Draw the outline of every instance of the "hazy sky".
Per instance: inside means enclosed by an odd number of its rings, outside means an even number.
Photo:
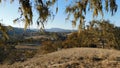
[[[3,3],[0,4],[0,22],[3,22],[4,25],[10,25],[16,27],[21,27],[19,28],[24,27],[24,23],[18,23],[14,24],[13,21],[15,19],[18,17],[19,17],[20,13],[18,12],[18,8],[19,4],[18,4],[17,0],[14,0],[16,1],[11,4],[7,2]],[[48,21],[48,22],[45,27],[46,28],[60,28],[69,29],[73,29],[72,26],[72,25],[69,21],[65,21],[66,15],[64,11],[65,9],[65,0],[58,0],[59,2],[58,1],[59,10],[56,16],[55,15],[55,19],[52,21]],[[112,17],[110,13],[105,13],[104,18],[107,19],[108,19],[113,23],[118,26],[120,26],[120,1],[118,0],[116,0],[118,5],[118,9],[117,13],[113,16]],[[91,12],[87,12],[86,18],[86,22],[88,22],[92,20],[92,13]],[[30,26],[30,28],[38,28],[35,23],[34,25]],[[34,22],[33,20],[34,24],[36,19],[37,19],[37,15],[34,17]],[[100,18],[100,17],[101,16],[97,17]],[[76,26],[75,30],[77,28]],[[34,13],[36,14],[38,13]],[[4,21],[1,21],[2,20]]]

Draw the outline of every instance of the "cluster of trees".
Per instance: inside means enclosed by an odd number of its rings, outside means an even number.
[[[88,23],[90,24],[86,26],[83,31],[79,34],[78,32],[74,32],[68,35],[66,39],[64,40],[48,41],[43,42],[41,47],[40,48],[41,54],[43,50],[43,53],[47,53],[59,50],[60,49],[68,48],[81,47],[87,47],[100,48],[115,49],[116,49],[120,50],[120,27],[116,27],[115,25],[110,23],[110,21],[106,21],[104,20],[102,21],[94,20]]]
[[[78,35],[77,31],[76,33],[72,33],[65,42],[64,44],[68,45],[68,47],[72,47],[70,46],[75,47],[73,46],[78,47],[95,47],[110,48],[115,48],[119,49],[120,45],[119,47],[120,44],[117,42],[120,42],[119,38],[118,40],[119,36],[120,33],[119,32],[118,34],[119,30],[118,31],[119,27],[116,27],[108,21],[104,21],[104,20],[102,21],[91,21],[89,25],[87,25],[87,27]]]

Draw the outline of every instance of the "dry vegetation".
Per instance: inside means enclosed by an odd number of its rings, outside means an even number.
[[[27,37],[24,41],[21,36],[21,38],[19,41],[14,39],[15,40],[10,39],[10,41],[7,31],[12,27],[8,27],[6,28],[0,21],[0,25],[1,37],[2,39],[3,36],[3,40],[1,39],[0,42],[0,68],[119,68],[120,66],[120,53],[118,50],[120,50],[120,32],[119,27],[116,27],[108,21],[91,21],[88,26],[83,25],[86,24],[85,21],[86,17],[85,16],[87,11],[85,10],[91,11],[92,9],[93,13],[93,18],[97,17],[100,14],[103,18],[104,14],[104,11],[110,12],[112,16],[116,13],[118,5],[116,4],[116,0],[104,0],[106,1],[98,0],[80,0],[70,3],[67,1],[65,2],[69,5],[64,9],[66,9],[65,11],[68,16],[67,16],[66,20],[71,20],[73,27],[78,26],[75,24],[79,23],[79,28],[78,32],[72,34],[66,37],[61,37],[63,36],[56,34],[58,33],[51,34],[50,38],[43,36],[35,36]],[[16,18],[13,22],[17,22],[21,21],[25,22],[25,29],[32,24],[34,24],[32,20],[34,15],[34,11],[31,9],[34,7],[34,10],[38,11],[37,25],[42,29],[44,29],[45,24],[49,19],[50,18],[54,17],[58,11],[58,5],[59,1],[55,0],[36,0],[32,2],[32,0],[19,0],[19,4],[20,17]],[[15,46],[19,43],[29,43],[29,44],[37,42],[42,43],[42,44],[39,50],[37,51],[37,47],[23,45],[25,46]],[[55,12],[51,11],[53,6],[57,9],[56,10]],[[82,48],[84,47],[94,47],[92,48]],[[98,49],[100,48],[107,48],[105,49]],[[0,0],[1,4],[3,0]],[[11,0],[11,3],[15,1]],[[32,6],[32,4],[36,5]],[[9,40],[9,42],[6,41]],[[8,64],[5,63],[8,62]],[[4,39],[4,44],[3,42]],[[116,50],[113,49],[118,49]],[[36,54],[38,51],[37,55]],[[33,59],[28,59],[31,58]]]
[[[37,55],[33,58],[29,60],[22,63],[21,62],[19,63],[15,63],[12,65],[4,65],[0,66],[0,68],[119,68],[120,66],[120,52],[116,50],[111,49],[111,50],[106,49],[90,48],[72,48],[68,49],[65,49],[51,53],[46,54],[42,55]]]
[[[45,37],[39,38],[37,36],[34,38],[29,38],[21,41],[16,42],[18,43],[19,42],[19,45],[10,47],[12,46],[5,45],[1,46],[0,53],[0,59],[2,59],[3,57],[4,60],[0,60],[2,64],[1,63],[0,68],[119,68],[120,66],[120,51],[119,53],[120,47],[120,34],[119,27],[115,27],[114,25],[109,23],[109,21],[92,21],[88,27],[85,30],[84,29],[80,35],[78,32],[74,32],[70,34],[54,33],[47,33],[43,35],[45,36],[49,36],[49,38],[47,40]],[[3,63],[7,60],[5,59],[10,59],[8,60],[13,62],[9,64],[10,65]],[[41,46],[36,46],[30,44],[37,43],[39,42]],[[8,43],[4,42],[7,44],[10,44]],[[14,45],[16,44],[12,44],[10,45]],[[26,45],[23,44],[27,43],[26,44]],[[35,52],[34,50],[35,48]],[[24,58],[26,59],[23,59]]]

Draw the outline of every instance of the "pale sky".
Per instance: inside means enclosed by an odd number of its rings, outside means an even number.
[[[7,2],[3,3],[0,4],[0,22],[3,22],[4,25],[10,25],[14,27],[18,27],[22,28],[24,27],[24,23],[18,23],[14,24],[13,21],[15,19],[18,17],[19,17],[20,13],[18,13],[18,8],[19,4],[18,4],[17,0],[14,0],[16,1],[11,4]],[[72,26],[72,25],[69,21],[65,21],[66,15],[64,9],[65,11],[65,0],[58,0],[59,2],[58,1],[59,10],[56,16],[55,15],[55,19],[52,21],[48,21],[46,25],[45,24],[45,28],[58,28],[69,29],[73,29]],[[117,26],[120,26],[120,1],[118,0],[116,0],[118,5],[118,9],[117,13],[113,16],[112,17],[110,13],[105,13],[104,18],[109,20]],[[86,18],[86,22],[88,22],[92,20],[92,14],[91,12],[87,12]],[[39,28],[35,25],[37,24],[32,24],[34,25],[30,26],[30,28]],[[36,14],[34,18],[32,19],[34,19],[33,22],[35,23],[35,21],[37,18],[37,13],[34,14]],[[100,17],[99,15],[98,20]],[[74,28],[77,29],[77,28],[78,27]],[[4,21],[1,21],[2,20]]]

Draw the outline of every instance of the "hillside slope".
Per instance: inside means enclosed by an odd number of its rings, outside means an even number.
[[[93,48],[71,48],[69,49],[65,49],[51,53],[43,55],[38,55],[31,59],[25,62],[21,63],[14,63],[16,64],[5,66],[7,65],[0,66],[0,68],[120,68],[120,51],[114,50],[103,49]]]

